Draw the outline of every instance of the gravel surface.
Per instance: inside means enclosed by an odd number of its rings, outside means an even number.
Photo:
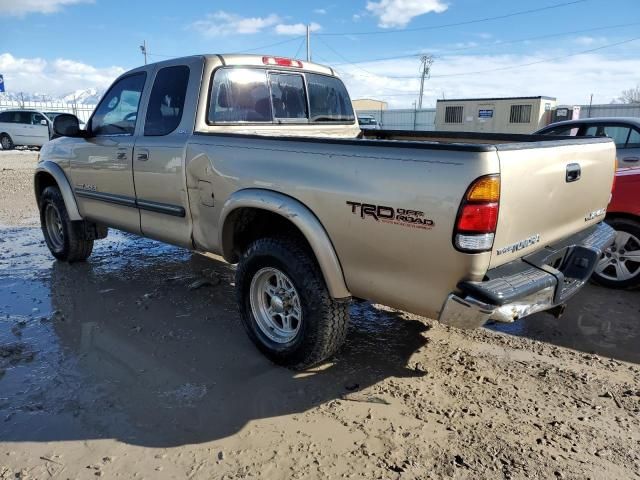
[[[33,174],[37,161],[38,152],[31,150],[15,150],[5,151],[0,148],[0,225],[33,225],[38,223],[38,212],[33,193]]]
[[[588,285],[569,305],[568,312],[560,321],[542,313],[517,324],[467,331],[447,328],[434,321],[367,303],[353,303],[348,341],[343,349],[326,365],[298,374],[272,365],[252,346],[240,325],[233,292],[233,267],[199,255],[112,230],[86,263],[68,265],[53,261],[37,227],[30,183],[36,154],[0,153],[2,184],[2,222],[11,227],[0,227],[0,479],[94,478],[287,479],[295,478],[430,479],[636,479],[640,478],[640,300],[638,292],[620,292]]]

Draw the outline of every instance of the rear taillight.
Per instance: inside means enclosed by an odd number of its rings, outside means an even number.
[[[302,68],[303,66],[302,62],[298,60],[294,60],[282,57],[277,57],[263,56],[262,59],[263,64],[268,65],[291,67]]]
[[[461,203],[458,214],[454,234],[454,245],[460,250],[467,252],[479,252],[491,250],[493,243],[498,220],[500,193],[500,175],[486,175],[475,180],[468,189]]]

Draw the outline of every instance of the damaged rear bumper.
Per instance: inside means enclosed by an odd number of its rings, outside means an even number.
[[[588,280],[603,252],[614,241],[615,231],[605,223],[601,223],[564,240],[518,260],[488,271],[485,280],[481,282],[463,281],[458,284],[458,291],[449,295],[439,316],[440,322],[461,328],[476,328],[482,326],[489,320],[511,322],[537,312],[563,308],[567,300],[580,290]]]

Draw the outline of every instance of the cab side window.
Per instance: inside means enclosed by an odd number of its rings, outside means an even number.
[[[614,140],[617,148],[625,148],[630,133],[630,129],[629,127],[614,125],[592,125],[587,128],[585,132],[585,136],[608,137]]]
[[[189,78],[189,67],[185,66],[164,67],[157,73],[150,96],[146,115],[144,131],[144,136],[162,136],[173,132],[181,122]]]
[[[11,121],[11,113],[9,112],[3,112],[1,113],[0,114],[0,123],[10,123]]]
[[[627,142],[626,148],[640,148],[640,133],[638,130],[632,129],[629,138]]]
[[[121,79],[111,87],[96,109],[91,121],[91,132],[95,135],[133,135],[135,128],[139,108],[140,100],[144,86],[147,73],[141,72],[126,77]]]

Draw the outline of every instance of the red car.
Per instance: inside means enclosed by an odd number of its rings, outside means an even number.
[[[640,168],[624,168],[617,170],[612,200],[607,211],[606,222],[614,228],[617,232],[614,244],[607,250],[596,268],[592,279],[603,286],[618,288],[628,288],[640,285]]]

